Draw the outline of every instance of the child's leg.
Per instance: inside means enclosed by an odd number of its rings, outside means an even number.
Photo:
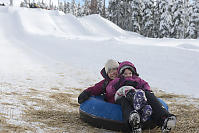
[[[151,105],[152,109],[153,110],[152,115],[151,117],[154,122],[159,126],[162,127],[162,130],[169,131],[175,127],[176,123],[176,116],[168,112],[164,107],[159,101],[152,91],[145,91],[145,94],[147,98],[148,104]]]
[[[162,126],[164,122],[164,120],[168,115],[169,117],[169,113],[159,101],[152,91],[145,91],[145,93],[147,100],[148,104],[152,107],[153,110],[152,115],[152,119],[158,126]]]
[[[123,120],[125,123],[126,128],[129,133],[131,131],[131,127],[129,123],[129,118],[130,114],[132,111],[133,110],[134,110],[132,106],[131,106],[129,102],[125,97],[122,97],[116,101],[116,103],[121,105],[122,111]]]

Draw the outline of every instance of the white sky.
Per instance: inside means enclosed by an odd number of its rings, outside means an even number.
[[[111,58],[120,61],[128,60],[134,63],[140,76],[149,83],[152,88],[157,88],[164,91],[177,94],[182,94],[199,98],[198,88],[199,78],[198,79],[199,71],[199,39],[195,40],[159,39],[152,39],[143,37],[135,33],[125,31],[109,21],[97,15],[88,16],[80,18],[77,18],[71,15],[56,11],[11,7],[0,7],[0,71],[0,114],[4,114],[5,117],[9,119],[9,123],[19,125],[29,124],[30,127],[36,128],[37,132],[50,132],[46,129],[40,129],[37,123],[26,123],[21,116],[25,107],[30,106],[37,109],[41,106],[35,106],[35,103],[27,100],[22,101],[21,96],[50,100],[48,95],[52,94],[52,92],[59,93],[66,93],[78,95],[80,92],[72,88],[77,88],[84,89],[94,84],[102,79],[100,72],[107,60]],[[32,87],[37,93],[30,93]],[[50,88],[57,88],[57,90],[53,90]],[[13,117],[9,117],[11,113]]]

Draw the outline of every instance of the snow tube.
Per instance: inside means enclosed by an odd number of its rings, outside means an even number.
[[[127,131],[127,128],[123,121],[121,107],[120,105],[116,104],[109,103],[105,101],[104,100],[102,96],[96,96],[90,98],[80,105],[79,111],[80,113],[80,118],[84,121],[96,127],[101,128],[118,131]],[[156,125],[150,120],[148,120],[148,121],[144,123],[143,130],[146,129],[151,129],[156,127]],[[159,100],[166,109],[168,110],[168,107],[166,103],[162,100],[158,98]]]

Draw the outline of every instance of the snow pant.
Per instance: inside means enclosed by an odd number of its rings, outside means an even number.
[[[130,104],[128,100],[124,97],[122,97],[122,98],[116,101],[116,103],[121,105],[122,111],[123,120],[125,124],[125,129],[127,129],[127,132],[131,132],[132,129],[129,123],[129,119],[130,113],[134,110],[132,106]]]
[[[162,126],[166,117],[168,117],[170,114],[159,101],[152,91],[145,91],[145,93],[147,100],[148,104],[151,105],[152,109],[152,115],[151,117],[153,122],[158,126]]]

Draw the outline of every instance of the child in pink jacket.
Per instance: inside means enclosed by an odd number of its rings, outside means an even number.
[[[106,96],[107,98],[108,96],[109,102],[116,103],[120,104],[122,108],[123,118],[126,123],[131,127],[133,132],[140,133],[142,132],[142,127],[146,121],[150,118],[151,118],[154,123],[158,126],[162,127],[162,132],[165,133],[171,132],[169,131],[176,126],[176,119],[175,115],[171,114],[164,108],[163,107],[157,98],[151,90],[149,85],[147,82],[140,78],[138,74],[136,69],[132,63],[128,61],[125,61],[121,63],[120,64],[118,68],[118,78],[115,79],[111,81],[108,85],[106,89]]]

